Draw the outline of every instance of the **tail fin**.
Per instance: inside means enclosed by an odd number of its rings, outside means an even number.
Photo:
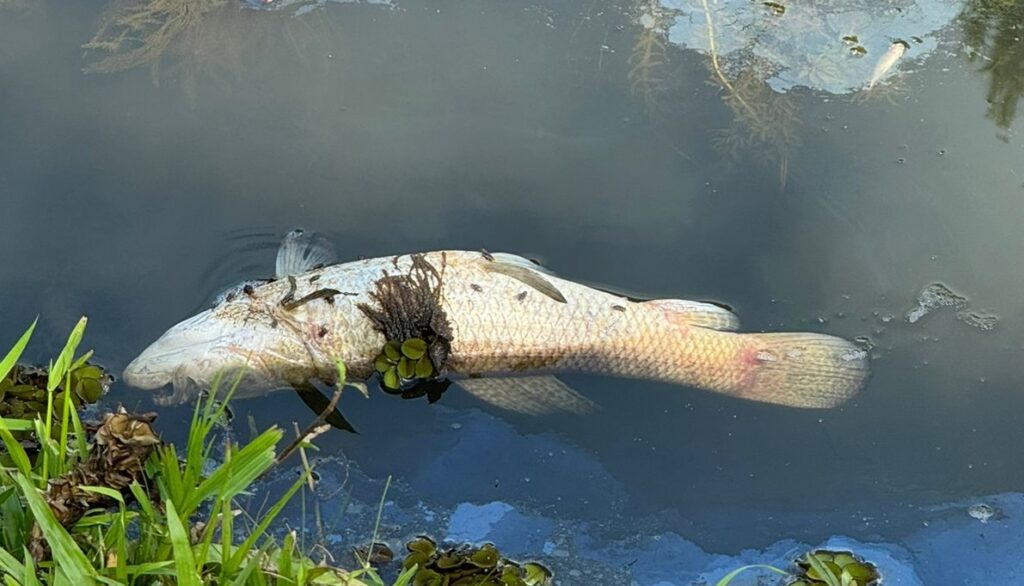
[[[765,334],[741,334],[751,342],[745,345],[745,360],[754,367],[735,395],[747,399],[796,407],[811,408],[829,408],[837,406],[854,396],[863,386],[869,374],[867,353],[847,340],[823,334],[803,333],[769,333]]]

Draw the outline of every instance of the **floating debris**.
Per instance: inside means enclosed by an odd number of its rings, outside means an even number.
[[[991,331],[995,329],[998,323],[998,316],[965,310],[961,311],[956,314],[957,319],[971,326],[984,331]]]
[[[995,329],[999,320],[997,315],[969,310],[969,301],[967,297],[956,292],[942,283],[932,283],[920,292],[916,299],[917,305],[908,311],[905,316],[906,322],[915,323],[933,311],[943,308],[952,308],[956,313],[956,318],[962,322],[983,331],[991,331]]]
[[[408,554],[403,563],[404,568],[418,567],[412,583],[416,585],[429,586],[449,585],[454,586],[539,586],[551,584],[552,572],[539,563],[529,562],[520,564],[504,558],[493,544],[487,543],[479,547],[464,545],[440,550],[433,540],[423,535],[407,544]]]
[[[910,323],[915,323],[928,314],[937,309],[945,307],[951,307],[957,310],[961,310],[967,307],[968,301],[966,297],[955,292],[947,286],[941,283],[932,283],[923,289],[917,296],[917,305],[906,313],[906,320]]]

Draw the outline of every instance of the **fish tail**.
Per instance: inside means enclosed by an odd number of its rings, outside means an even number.
[[[847,340],[828,335],[812,333],[767,333],[763,334],[721,334],[740,338],[733,360],[737,360],[739,376],[732,377],[728,384],[716,390],[745,399],[801,408],[831,408],[839,405],[856,395],[863,386],[869,374],[867,353]]]
[[[650,328],[638,333],[642,342],[633,346],[638,364],[618,372],[624,374],[688,385],[749,400],[806,408],[827,408],[836,406],[856,395],[869,375],[867,354],[849,341],[829,335],[814,333],[736,333],[739,323],[735,315],[726,309],[712,304],[678,300],[653,300],[643,304],[658,313]]]
[[[757,349],[754,381],[747,390],[754,399],[791,406],[811,408],[828,408],[838,406],[856,395],[864,385],[870,373],[867,352],[847,340],[823,334],[805,333],[773,333],[769,334],[747,334],[753,341],[753,346]]]

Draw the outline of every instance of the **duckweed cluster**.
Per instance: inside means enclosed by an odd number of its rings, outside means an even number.
[[[407,544],[408,554],[403,563],[403,569],[418,567],[412,581],[413,586],[539,586],[551,584],[552,573],[540,564],[532,562],[519,564],[503,558],[495,546],[489,543],[476,548],[467,545],[442,550],[429,538],[421,536]]]
[[[873,586],[879,583],[880,576],[875,566],[846,551],[838,551],[818,550],[808,553],[803,559],[796,561],[799,572],[796,580],[789,582],[788,586],[829,586],[833,584],[840,584],[844,586]]]
[[[0,379],[0,417],[32,420],[38,415],[45,415],[47,408],[47,386],[49,375],[47,368],[34,366],[15,365],[5,378]],[[108,389],[114,379],[104,369],[81,359],[70,369],[70,396],[77,410],[97,402]],[[57,388],[54,397],[53,413],[62,413],[64,400],[69,394],[65,390],[66,383],[62,382]]]
[[[420,338],[410,338],[401,343],[390,341],[385,344],[381,353],[375,358],[375,369],[381,376],[382,385],[387,389],[398,390],[405,384],[418,380],[427,380],[434,376],[437,371],[427,352],[428,346],[427,342]]]

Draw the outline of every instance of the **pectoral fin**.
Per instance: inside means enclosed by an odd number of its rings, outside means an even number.
[[[597,409],[595,404],[553,376],[530,376],[526,377],[460,379],[456,384],[477,398],[499,408],[527,415],[541,416],[559,413],[588,414]]]
[[[514,279],[526,285],[548,297],[560,303],[566,303],[566,299],[556,286],[551,283],[543,274],[534,269],[517,263],[513,264],[496,257],[495,261],[485,263],[483,267],[485,271],[501,274]]]

